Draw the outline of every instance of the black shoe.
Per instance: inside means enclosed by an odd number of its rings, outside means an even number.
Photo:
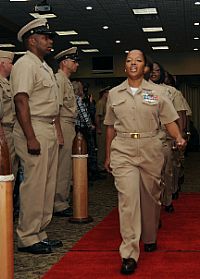
[[[62,211],[54,212],[53,216],[54,214],[54,216],[63,217],[69,217],[73,216],[73,211],[72,207],[68,207],[68,208]]]
[[[147,252],[152,252],[156,250],[157,250],[157,244],[155,243],[151,243],[149,244],[144,244],[144,251]]]
[[[174,208],[172,202],[170,205],[166,206],[165,207],[165,211],[169,213],[173,213],[174,212]]]
[[[128,259],[123,258],[121,269],[121,273],[126,275],[134,273],[135,269],[136,269],[137,265],[136,261],[132,258],[128,258]]]
[[[25,252],[33,254],[47,254],[52,253],[52,250],[50,246],[45,245],[41,242],[37,242],[39,243],[36,243],[30,246],[24,247],[18,247],[18,251],[21,252]]]
[[[47,238],[41,241],[42,245],[43,244],[51,247],[54,248],[62,247],[63,245],[62,241],[58,240],[51,240]]]

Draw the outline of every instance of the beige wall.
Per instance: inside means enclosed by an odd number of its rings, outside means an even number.
[[[84,55],[82,54],[79,68],[76,74],[72,74],[72,78],[80,78],[87,82],[90,86],[89,89],[89,93],[94,95],[94,97],[97,101],[98,97],[98,91],[104,87],[109,85],[114,86],[120,83],[123,77],[125,80],[124,63],[126,54],[119,56],[113,56],[114,72],[112,73],[99,73],[101,74],[92,73],[92,57],[96,55]],[[160,63],[169,72],[174,75],[189,75],[200,74],[200,56],[199,52],[181,53],[170,53],[163,51],[159,51],[161,52],[156,52],[149,55],[152,59]]]
[[[156,53],[151,54],[150,57],[164,66],[165,69],[174,75],[187,75],[200,74],[200,54],[196,51],[188,53],[168,53],[164,51],[162,53],[161,51]],[[114,69],[114,73],[96,74],[92,73],[92,68],[91,57],[95,55],[88,56],[84,55],[81,58],[79,70],[74,77],[87,78],[95,78],[124,77],[124,67],[125,55],[119,56],[113,56]]]

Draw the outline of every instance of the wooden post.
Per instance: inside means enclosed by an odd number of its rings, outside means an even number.
[[[88,223],[93,221],[93,219],[89,216],[88,215],[88,186],[87,163],[87,156],[88,158],[87,149],[87,145],[85,140],[83,136],[80,132],[78,132],[74,140],[72,149],[73,179],[73,217],[69,218],[69,222],[74,223]]]
[[[10,157],[8,147],[5,138],[3,130],[0,123],[0,278],[5,279],[14,279],[14,267],[13,244],[13,188],[12,181],[15,177],[11,173]]]

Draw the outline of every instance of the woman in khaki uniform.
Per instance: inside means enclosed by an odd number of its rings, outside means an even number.
[[[165,207],[166,212],[171,213],[175,210],[172,202],[172,197],[176,196],[178,192],[178,181],[180,169],[181,164],[179,158],[180,151],[177,149],[173,139],[167,132],[166,129],[163,129],[164,135],[161,139],[163,144],[163,150],[165,158],[165,162],[163,168],[162,174],[163,188],[163,194],[162,203]],[[167,81],[166,77],[167,75],[163,68],[158,62],[153,62],[153,69],[150,76],[151,81],[164,87],[167,89],[167,94],[179,116],[179,119],[176,120],[182,135],[184,135],[185,124],[186,120],[186,108],[184,104],[182,93],[173,86],[169,85],[169,78]],[[164,83],[166,80],[167,84]],[[172,84],[175,85],[175,82]]]
[[[129,274],[134,272],[137,265],[139,254],[139,245],[140,237],[143,241],[145,251],[150,252],[156,250],[156,242],[160,211],[160,197],[161,191],[160,182],[161,172],[163,161],[162,145],[158,135],[159,123],[164,124],[169,132],[176,140],[179,146],[183,146],[186,142],[181,136],[178,127],[174,121],[178,118],[177,114],[168,98],[162,93],[166,91],[162,87],[149,83],[143,79],[146,60],[144,54],[139,50],[133,50],[128,53],[125,65],[125,69],[128,79],[121,84],[110,91],[108,97],[107,106],[107,110],[104,123],[107,127],[106,144],[106,157],[105,166],[108,171],[112,171],[115,179],[115,185],[118,191],[120,227],[122,239],[120,247],[120,254],[122,258],[121,274]]]

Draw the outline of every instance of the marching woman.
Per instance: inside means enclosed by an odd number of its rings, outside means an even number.
[[[136,269],[140,251],[139,246],[140,238],[144,243],[144,251],[151,252],[157,250],[157,232],[159,221],[161,202],[160,203],[161,188],[160,184],[161,174],[164,159],[162,149],[162,144],[159,138],[158,133],[160,122],[165,125],[169,133],[176,141],[179,148],[185,147],[185,141],[181,136],[179,129],[175,122],[179,118],[171,102],[163,93],[166,89],[154,84],[148,82],[144,80],[144,76],[146,60],[145,55],[141,50],[131,50],[128,54],[125,63],[126,80],[118,86],[113,88],[109,93],[107,103],[107,109],[104,124],[107,125],[106,140],[106,153],[105,168],[114,175],[115,185],[118,191],[118,203],[120,223],[120,230],[122,241],[120,248],[120,254],[122,259],[121,274],[128,274],[133,273]]]

